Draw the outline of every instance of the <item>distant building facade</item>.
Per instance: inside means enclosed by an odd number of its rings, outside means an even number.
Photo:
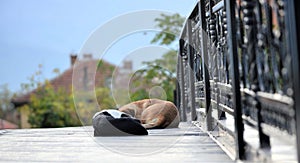
[[[114,65],[102,60],[99,63],[99,60],[93,58],[91,54],[84,54],[82,58],[78,58],[76,54],[70,54],[70,60],[71,64],[70,68],[66,70],[58,76],[53,79],[49,81],[50,83],[56,91],[62,88],[68,93],[72,93],[72,88],[76,87],[77,90],[82,90],[82,91],[97,87],[106,87],[106,81],[111,78],[112,72],[114,68]],[[36,89],[23,95],[20,95],[12,99],[12,103],[14,104],[15,108],[19,110],[19,122],[21,128],[29,128],[31,127],[28,121],[29,110],[22,107],[23,106],[30,103],[30,99],[31,95],[36,93]],[[73,78],[78,81],[74,82],[73,83]]]

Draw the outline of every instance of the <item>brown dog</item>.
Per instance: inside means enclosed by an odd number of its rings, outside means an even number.
[[[174,128],[178,127],[179,123],[179,115],[178,110],[175,105],[171,102],[157,99],[144,99],[127,104],[118,109],[120,110],[118,111],[124,112],[140,120],[143,126],[147,129],[151,129]]]

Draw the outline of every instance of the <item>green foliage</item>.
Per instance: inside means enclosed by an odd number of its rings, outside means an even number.
[[[111,95],[111,90],[107,88],[103,87],[99,87],[101,88],[96,88],[96,95],[98,104],[101,110],[105,109],[109,109],[116,108],[115,103]]]
[[[71,95],[67,93],[64,89],[55,90],[47,80],[42,87],[38,87],[35,92],[31,97],[31,101],[29,105],[30,113],[28,122],[34,127],[44,128],[55,127],[77,126],[81,124],[76,114],[75,109]]]
[[[141,88],[137,90],[132,93],[130,97],[132,101],[137,101],[142,99],[146,99],[149,98],[149,94],[147,92],[145,88]]]
[[[145,68],[138,71],[133,74],[130,91],[132,92],[130,96],[131,100],[134,101],[146,98],[150,98],[151,95],[149,95],[153,89],[153,88],[158,88],[158,92],[156,95],[157,98],[164,98],[164,96],[166,96],[164,100],[173,101],[173,91],[175,88],[175,84],[176,80],[175,75],[176,69],[176,53],[175,51],[171,51],[163,55],[162,59],[158,59],[150,62],[144,62],[145,66]],[[154,95],[156,91],[154,89]]]
[[[162,59],[158,59],[152,62],[147,63],[146,61],[146,64],[150,65],[148,64],[160,65],[164,67],[165,69],[169,71],[169,75],[175,75],[176,71],[177,57],[176,58],[177,54],[176,51],[172,50],[169,51],[163,55]]]
[[[166,100],[173,101],[173,92],[175,88],[176,82],[176,77],[177,51],[170,51],[163,55],[162,59],[158,59],[151,62],[144,62],[145,68],[138,71],[134,74],[131,83],[131,92],[130,96],[132,101],[139,100],[145,98],[149,98],[149,93],[151,92],[152,88],[159,87],[165,92]],[[170,15],[161,14],[161,17],[154,19],[157,23],[157,27],[162,30],[152,39],[151,43],[158,43],[161,45],[169,45],[173,43],[179,35],[183,25],[185,19],[178,14]]]
[[[29,78],[29,82],[21,85],[24,91],[23,93],[28,93],[34,91],[30,98],[30,103],[22,107],[29,109],[29,114],[28,121],[32,127],[45,128],[53,127],[57,127],[76,126],[81,125],[76,113],[73,99],[70,93],[64,88],[58,88],[54,89],[50,82],[48,80],[42,79],[42,65],[39,65],[39,68],[37,72]],[[54,69],[53,73],[59,73],[59,69]]]
[[[94,93],[90,92],[84,92],[86,91],[80,92],[76,92],[74,98],[76,105],[76,110],[79,117],[83,125],[91,125],[92,123],[92,118],[95,113],[102,110],[107,109],[111,109],[116,108],[115,104],[110,92],[109,88],[102,87],[98,87],[95,91],[96,95],[96,100]]]
[[[29,83],[23,83],[21,84],[22,92],[19,93],[24,94],[28,93],[34,89],[39,87],[43,85],[42,78],[42,68],[43,68],[42,64],[40,64],[38,65],[38,69],[31,77],[27,78],[29,79]],[[56,71],[58,70],[54,70],[52,71]]]
[[[34,90],[34,94],[31,95],[29,104],[24,106],[24,107],[29,109],[29,113],[28,121],[32,127],[46,128],[53,127],[60,127],[75,126],[82,125],[81,122],[85,125],[90,125],[92,117],[95,113],[103,109],[108,109],[115,108],[115,104],[113,99],[108,88],[100,87],[95,90],[97,101],[94,100],[96,97],[89,92],[76,92],[76,96],[73,97],[70,92],[63,88],[54,88],[48,80],[42,80],[40,76],[43,74],[41,70],[42,66],[41,64],[38,71],[29,79],[30,83],[22,84],[22,87],[28,92]],[[113,68],[110,66],[104,65],[104,62],[100,62],[97,68],[102,70],[105,68]],[[59,73],[59,69],[55,69],[54,72]],[[74,99],[76,103],[76,107],[75,108]],[[77,116],[78,113],[79,119]]]
[[[175,42],[176,37],[178,37],[182,28],[185,18],[181,17],[179,14],[169,15],[161,14],[161,16],[160,18],[156,18],[155,21],[157,22],[157,26],[161,29],[161,32],[160,32],[153,38],[151,42],[154,43],[158,43],[162,45],[170,45],[174,40]]]

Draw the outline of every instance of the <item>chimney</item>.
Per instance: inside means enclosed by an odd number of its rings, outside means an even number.
[[[71,54],[70,57],[71,61],[71,65],[72,67],[75,63],[77,59],[77,55],[75,54]]]

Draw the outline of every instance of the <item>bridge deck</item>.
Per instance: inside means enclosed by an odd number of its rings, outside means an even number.
[[[175,129],[153,130],[149,130],[149,136],[108,137],[92,137],[93,128],[89,127],[56,128],[50,129],[34,129],[0,130],[0,162],[12,161],[31,162],[35,161],[40,162],[45,161],[66,162],[81,161],[85,162],[89,161],[98,162],[152,162],[156,161],[173,162],[233,162],[208,135],[197,128],[187,123],[181,123],[179,128]]]

